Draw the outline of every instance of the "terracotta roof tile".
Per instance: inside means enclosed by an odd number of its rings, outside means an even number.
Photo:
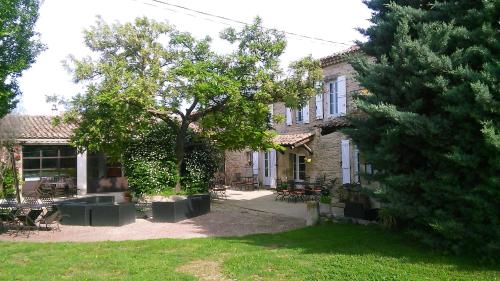
[[[74,125],[62,124],[56,126],[52,124],[53,116],[41,116],[19,115],[8,115],[0,120],[0,135],[5,136],[10,135],[10,137],[15,136],[16,139],[68,139],[71,137]]]
[[[329,56],[320,59],[321,66],[324,67],[334,64],[336,64],[347,60],[348,56],[349,55],[354,53],[360,50],[359,46],[355,45],[347,49],[333,54]]]
[[[284,146],[292,146],[298,143],[314,136],[314,133],[299,133],[295,134],[284,134],[278,135],[274,138],[274,142]]]

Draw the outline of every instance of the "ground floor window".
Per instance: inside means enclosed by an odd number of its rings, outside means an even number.
[[[77,153],[75,148],[65,145],[26,145],[22,147],[23,159],[23,180],[37,180],[41,178],[62,177],[76,177],[76,157]]]
[[[293,169],[294,179],[297,180],[305,180],[306,178],[306,167],[305,162],[306,164],[305,157],[305,156],[298,155],[294,155],[293,160]]]
[[[270,167],[269,160],[270,162],[270,157],[269,157],[270,155],[268,151],[267,150],[264,154],[264,175],[265,177],[269,177],[269,171]]]

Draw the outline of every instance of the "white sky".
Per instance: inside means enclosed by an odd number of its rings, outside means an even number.
[[[35,64],[23,74],[20,84],[23,95],[16,111],[23,114],[38,115],[51,113],[51,105],[45,102],[45,96],[55,94],[69,97],[77,93],[82,92],[82,88],[71,81],[71,75],[64,69],[62,62],[70,53],[80,58],[91,53],[83,43],[82,30],[94,24],[97,15],[101,15],[106,22],[128,22],[140,16],[146,16],[161,21],[167,21],[182,31],[187,31],[200,38],[209,35],[214,39],[213,46],[221,52],[227,51],[227,45],[222,44],[218,36],[219,32],[229,26],[220,20],[163,5],[149,0],[45,0],[40,9],[40,16],[35,29],[40,33],[42,41],[48,49],[39,55]],[[164,0],[167,2],[249,23],[258,15],[262,18],[264,26],[338,42],[350,43],[354,40],[363,38],[354,28],[369,26],[370,10],[359,0],[312,0],[308,1],[234,0],[207,1],[199,0]],[[282,58],[285,65],[294,60],[311,54],[317,59],[349,47],[344,45],[332,44],[298,38],[294,36],[287,36],[288,44],[286,52]],[[242,26],[235,23],[231,25],[237,28]]]

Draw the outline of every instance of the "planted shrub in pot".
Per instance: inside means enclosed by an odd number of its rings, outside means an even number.
[[[326,189],[322,189],[319,204],[319,209],[320,215],[330,215],[332,212],[331,203],[332,199],[331,197],[330,190]]]

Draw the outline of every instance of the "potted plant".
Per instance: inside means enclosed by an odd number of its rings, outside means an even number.
[[[124,195],[124,201],[127,202],[132,202],[132,197],[133,199],[132,193],[129,191],[125,191],[123,197]]]
[[[328,215],[332,213],[331,203],[332,199],[331,197],[330,190],[328,189],[322,189],[321,194],[321,196],[319,202],[319,209],[320,215]]]

